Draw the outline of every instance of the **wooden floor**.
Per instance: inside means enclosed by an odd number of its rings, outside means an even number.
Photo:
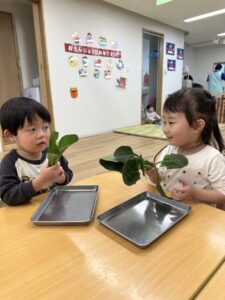
[[[151,161],[155,155],[161,148],[167,144],[168,141],[136,136],[116,133],[111,132],[104,134],[82,138],[79,139],[79,141],[66,150],[64,155],[68,159],[70,168],[74,171],[74,180],[79,181],[88,177],[107,172],[99,163],[99,159],[105,156],[108,156],[112,154],[116,148],[123,145],[127,145],[131,146],[135,153],[140,154],[146,159]],[[225,130],[222,130],[223,137],[225,138]],[[6,153],[1,153],[0,158],[5,154]]]
[[[65,156],[68,160],[70,166],[74,173],[74,179],[77,181],[84,179],[88,177],[107,172],[99,163],[99,159],[105,156],[109,156],[114,152],[116,148],[123,145],[127,145],[131,146],[134,152],[138,154],[142,154],[145,159],[151,160],[154,156],[167,142],[162,140],[148,138],[122,134],[116,133],[109,133],[93,136],[80,139],[77,143],[73,145],[65,152]]]

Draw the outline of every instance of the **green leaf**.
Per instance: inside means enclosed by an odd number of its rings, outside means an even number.
[[[122,146],[118,148],[117,148],[115,152],[114,151],[114,155],[118,161],[122,162],[126,162],[129,159],[131,159],[137,156],[133,151],[131,147],[129,146]]]
[[[76,134],[66,135],[61,138],[58,145],[57,146],[57,141],[59,134],[57,131],[53,131],[50,137],[48,149],[48,165],[51,166],[56,164],[62,154],[69,146],[78,141],[78,137]]]
[[[58,154],[53,153],[49,153],[48,151],[48,166],[52,166],[56,164],[57,164],[59,158]]]
[[[135,159],[129,159],[124,165],[124,166],[122,170],[122,174],[124,183],[128,185],[132,185],[136,183],[140,178],[139,167],[139,159],[133,158]]]
[[[181,168],[187,165],[188,165],[188,159],[184,156],[180,154],[175,154],[174,153],[166,155],[161,163],[161,166],[165,166],[168,169],[172,169]]]
[[[79,138],[78,137],[76,134],[69,134],[71,135],[66,135],[61,138],[59,142],[58,147],[59,155],[61,156],[62,154],[68,147],[77,142]]]
[[[106,169],[112,171],[116,171],[122,173],[123,166],[124,164],[116,160],[114,156],[109,156],[111,157],[107,157],[103,159],[101,159],[99,160],[100,164]]]
[[[53,131],[50,137],[49,143],[48,150],[49,153],[53,153],[58,154],[58,147],[56,142],[58,138],[59,134],[57,131]]]

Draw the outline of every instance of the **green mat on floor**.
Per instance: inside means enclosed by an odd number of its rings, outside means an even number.
[[[114,132],[140,136],[145,137],[153,138],[157,139],[161,139],[165,140],[166,138],[161,127],[159,125],[151,124],[146,124],[142,125],[123,128],[114,130]]]
[[[159,125],[151,124],[143,124],[145,125],[140,125],[136,126],[123,128],[114,130],[114,132],[119,133],[127,134],[145,137],[153,138],[157,139],[166,140],[166,138],[161,127]],[[219,125],[220,128],[223,132],[225,128],[225,124],[219,124]]]

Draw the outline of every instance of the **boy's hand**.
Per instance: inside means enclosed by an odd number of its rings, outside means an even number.
[[[149,169],[146,169],[145,172],[149,178],[152,183],[156,183],[157,181],[157,174],[155,169],[153,168]]]
[[[37,192],[43,189],[49,188],[51,186],[55,183],[62,184],[64,183],[66,179],[63,168],[61,167],[59,163],[58,164],[50,167],[45,166],[41,168],[39,175],[32,181],[34,190]]]
[[[185,181],[181,179],[178,181],[181,183],[181,187],[179,188],[174,188],[170,191],[171,193],[171,197],[177,200],[183,200],[189,198],[193,195],[194,189],[194,188]]]

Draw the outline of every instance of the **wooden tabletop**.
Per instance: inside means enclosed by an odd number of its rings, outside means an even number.
[[[225,298],[225,263],[223,263],[223,264],[216,272],[207,284],[202,290],[196,299],[199,300],[207,300],[211,299],[220,300],[224,300]]]
[[[224,261],[225,257],[225,213],[219,210],[203,204],[192,204],[192,212],[147,248],[141,249],[137,247],[100,224],[96,219],[97,215],[143,191],[154,191],[153,187],[145,180],[129,187],[123,184],[120,174],[112,172],[92,177],[76,184],[99,185],[99,193],[95,215],[92,223],[85,226],[36,226],[29,220],[46,195],[34,198],[30,204],[13,207],[6,207],[0,208],[0,299],[43,299],[134,299],[163,299],[188,299],[194,297]]]

